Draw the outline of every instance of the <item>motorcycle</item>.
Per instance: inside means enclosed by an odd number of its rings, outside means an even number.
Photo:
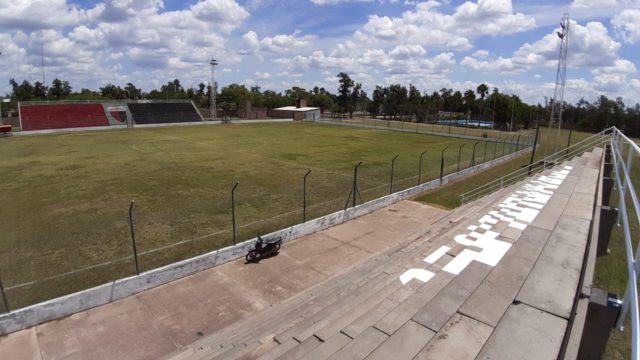
[[[282,237],[277,237],[269,239],[264,239],[258,234],[258,239],[255,245],[255,248],[249,251],[245,258],[247,263],[254,262],[259,262],[263,258],[267,258],[273,256],[277,254],[281,246],[282,242]]]

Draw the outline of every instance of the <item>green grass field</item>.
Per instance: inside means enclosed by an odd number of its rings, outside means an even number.
[[[0,194],[0,272],[12,309],[134,274],[128,218],[130,200],[135,199],[135,224],[141,270],[147,270],[232,244],[231,217],[231,187],[238,181],[236,193],[237,237],[239,241],[302,222],[303,176],[311,168],[307,186],[307,220],[343,209],[351,188],[354,165],[360,160],[359,185],[364,202],[389,193],[391,159],[399,154],[395,164],[394,191],[416,185],[418,181],[419,154],[425,150],[421,181],[439,177],[441,151],[445,146],[445,173],[457,170],[458,149],[463,143],[461,167],[470,166],[473,142],[455,138],[307,123],[149,128],[6,138],[0,141],[0,182],[4,191]],[[486,160],[514,150],[515,146],[488,143]],[[484,142],[477,145],[476,163],[484,161]]]

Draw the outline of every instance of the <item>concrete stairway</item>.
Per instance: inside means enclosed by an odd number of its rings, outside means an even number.
[[[456,209],[419,234],[356,266],[351,270],[198,340],[167,357],[177,359],[436,359],[555,358],[559,352],[576,293],[591,221],[602,152],[596,150]]]

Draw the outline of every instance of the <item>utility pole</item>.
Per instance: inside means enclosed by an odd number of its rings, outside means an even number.
[[[218,64],[217,60],[212,58],[210,61],[211,69],[211,79],[210,102],[210,120],[214,120],[217,115],[216,101],[217,85],[215,75],[215,68]]]

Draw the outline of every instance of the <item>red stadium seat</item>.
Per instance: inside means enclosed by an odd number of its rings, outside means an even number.
[[[87,127],[110,126],[103,107],[101,104],[63,104],[41,105],[27,105],[21,104],[20,111],[23,131]]]

